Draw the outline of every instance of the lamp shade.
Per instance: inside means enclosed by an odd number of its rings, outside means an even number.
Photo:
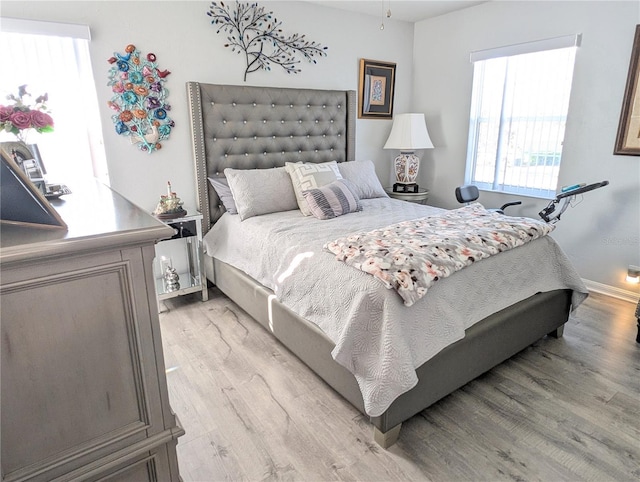
[[[428,133],[424,114],[420,113],[407,113],[403,114],[399,114],[394,117],[392,128],[389,136],[384,146],[384,149],[397,149],[407,151],[413,151],[416,149],[433,148],[434,147]]]

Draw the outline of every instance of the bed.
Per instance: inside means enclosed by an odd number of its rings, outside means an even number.
[[[370,275],[339,262],[323,248],[340,234],[359,227],[369,229],[375,216],[381,224],[440,214],[440,210],[379,196],[360,200],[361,210],[327,221],[304,215],[296,210],[252,214],[244,219],[226,212],[221,198],[211,184],[217,180],[234,181],[237,195],[238,179],[246,181],[249,173],[276,175],[287,162],[323,165],[334,161],[346,173],[356,164],[355,144],[356,92],[219,85],[187,82],[193,143],[198,209],[203,213],[206,251],[205,266],[206,278],[262,325],[350,403],[371,419],[374,440],[386,449],[398,439],[401,423],[546,335],[560,337],[570,312],[586,297],[588,292],[560,249],[548,236],[472,265],[433,285],[427,294],[410,307]],[[360,362],[353,354],[355,342],[348,338],[348,331],[368,331],[362,325],[373,326],[382,351],[399,352],[388,340],[388,332],[408,331],[412,367],[396,367],[385,358],[385,365],[366,372],[375,361]],[[457,332],[445,346],[430,347],[429,334],[441,325],[458,325]],[[395,373],[394,392],[376,388],[378,371]],[[360,319],[340,326],[328,317],[342,317],[355,305]],[[264,186],[247,184],[244,193],[255,201],[265,191]],[[312,228],[319,232],[300,253],[292,252]],[[337,283],[328,282],[332,273],[320,272],[325,265],[342,277]],[[249,259],[260,244],[268,254]],[[465,322],[458,320],[458,305],[464,306]],[[261,228],[263,235],[251,230]]]

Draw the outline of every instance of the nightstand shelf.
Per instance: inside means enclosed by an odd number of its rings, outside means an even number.
[[[202,285],[198,276],[194,276],[188,271],[178,272],[180,285],[180,289],[173,291],[168,291],[166,288],[166,284],[164,278],[158,277],[159,273],[155,273],[155,282],[157,297],[159,301],[196,292],[202,291]],[[204,298],[203,301],[207,301]]]
[[[187,215],[179,217],[159,220],[174,229],[174,235],[170,238],[159,241],[155,246],[156,256],[154,263],[154,279],[158,302],[175,297],[201,291],[202,301],[208,301],[207,283],[204,271],[202,233],[202,214],[194,210],[187,210]],[[167,265],[173,266],[179,277],[179,289],[170,290],[164,276]]]
[[[429,191],[425,189],[420,188],[417,193],[411,192],[394,192],[392,187],[386,187],[385,190],[386,192],[391,198],[411,202],[421,204],[426,204],[429,196]]]

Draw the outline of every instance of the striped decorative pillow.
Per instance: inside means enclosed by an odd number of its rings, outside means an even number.
[[[359,199],[355,192],[353,184],[345,179],[337,180],[318,188],[306,190],[302,192],[313,216],[322,220],[334,218],[345,214],[363,210]]]

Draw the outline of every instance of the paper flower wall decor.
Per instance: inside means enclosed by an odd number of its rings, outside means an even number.
[[[288,73],[300,73],[300,61],[295,58],[299,55],[311,63],[317,63],[315,57],[325,57],[327,48],[314,41],[307,40],[305,35],[295,34],[285,36],[281,28],[282,22],[273,16],[273,12],[265,12],[264,7],[258,6],[257,2],[251,3],[235,2],[235,8],[224,3],[213,1],[207,15],[212,18],[211,23],[217,27],[217,33],[223,32],[227,33],[227,40],[226,47],[239,54],[245,52],[246,68],[244,74],[245,82],[247,74],[260,70],[271,71],[271,65],[279,65]]]
[[[132,43],[125,48],[125,54],[115,53],[108,61],[112,66],[109,71],[109,81],[107,85],[111,87],[114,94],[107,106],[116,112],[112,117],[117,135],[129,136],[131,143],[136,145],[141,150],[150,153],[163,147],[160,141],[167,139],[176,123],[168,116],[171,106],[166,102],[169,92],[164,86],[165,79],[171,72],[159,69],[156,62],[156,55],[152,53],[142,56],[139,50]]]

